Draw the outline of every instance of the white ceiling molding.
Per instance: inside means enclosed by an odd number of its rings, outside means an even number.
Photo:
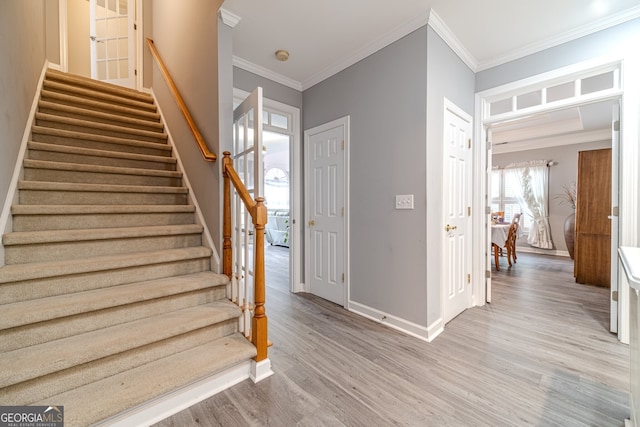
[[[428,23],[432,28],[459,57],[475,74],[478,68],[478,62],[457,38],[449,28],[433,9],[431,9],[428,21]]]
[[[303,90],[302,84],[299,82],[290,78],[245,60],[234,55],[233,58],[233,65],[246,71],[256,74],[260,76],[296,90],[301,91]]]
[[[308,79],[302,82],[302,90],[305,90],[326,79],[334,75],[387,46],[395,42],[416,30],[426,25],[430,19],[428,14],[419,16],[403,24],[375,39],[352,54],[348,57],[343,59],[315,74]]]
[[[492,154],[498,154],[523,151],[536,149],[547,148],[584,143],[611,140],[611,129],[606,128],[598,130],[573,133],[572,134],[555,136],[546,138],[498,144],[492,144]]]
[[[219,15],[221,18],[223,23],[228,26],[232,28],[233,28],[240,22],[241,18],[237,15],[236,15],[229,11],[223,8],[222,7],[219,11]]]
[[[640,17],[640,5],[624,12],[596,21],[560,35],[546,39],[530,44],[504,55],[479,63],[476,71],[482,71],[526,56],[594,33],[623,23]]]

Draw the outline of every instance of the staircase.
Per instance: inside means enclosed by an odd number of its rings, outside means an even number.
[[[55,71],[47,70],[18,187],[18,202],[12,206],[12,231],[3,235],[5,265],[0,268],[0,404],[5,405],[64,405],[66,427],[91,425],[249,360],[256,355],[255,347],[236,331],[241,310],[226,298],[227,277],[211,271],[212,250],[203,245],[203,228],[196,220],[196,214],[151,95]]]

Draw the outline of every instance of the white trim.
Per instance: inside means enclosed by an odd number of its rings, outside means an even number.
[[[246,361],[240,364],[170,393],[159,397],[143,404],[135,408],[96,424],[96,427],[146,427],[157,423],[229,388],[249,378],[251,373],[251,361]]]
[[[68,34],[67,30],[68,24],[68,5],[67,0],[59,0],[59,29],[60,51],[60,70],[66,72],[68,71]]]
[[[347,57],[339,60],[335,63],[320,71],[302,82],[302,90],[305,90],[326,79],[340,72],[391,44],[397,41],[414,31],[426,25],[429,20],[428,11],[425,15],[420,15],[409,21],[402,24],[368,43]]]
[[[422,326],[371,307],[352,301],[348,301],[349,311],[371,320],[375,322],[389,327],[403,333],[427,342],[433,341],[444,329],[442,319],[439,319],[428,327]]]
[[[454,33],[449,28],[445,23],[432,8],[428,20],[428,25],[435,31],[466,65],[474,72],[476,72],[478,67],[478,62],[473,56],[456,37]]]
[[[12,231],[12,223],[11,208],[12,204],[18,202],[18,196],[17,185],[19,180],[23,174],[23,164],[26,154],[28,142],[29,142],[34,121],[46,72],[51,64],[45,60],[34,96],[25,127],[13,174],[10,183],[0,218],[0,230],[3,230],[3,234]],[[4,246],[0,241],[0,267],[4,265],[5,258],[4,253]]]
[[[135,0],[135,12],[134,21],[135,25],[134,36],[134,46],[136,54],[135,57],[136,62],[134,65],[135,74],[134,78],[135,82],[135,88],[140,91],[143,91],[144,81],[144,51],[145,47],[144,30],[144,9],[142,0]]]
[[[344,203],[344,225],[343,260],[345,280],[344,287],[343,305],[346,309],[350,309],[350,238],[350,195],[349,191],[350,187],[350,144],[351,146],[350,116],[347,115],[304,131],[304,146],[308,144],[310,132],[319,132],[341,126],[343,126],[344,138],[344,183],[343,187]],[[310,260],[309,256],[310,252],[310,231],[306,224],[306,217],[303,224],[305,231],[305,256],[304,260],[305,270],[305,283],[310,284]],[[309,202],[310,192],[306,189],[309,184],[308,176],[309,152],[305,148],[304,153],[305,174],[304,193],[305,212],[309,213]],[[310,292],[311,288],[305,291]]]
[[[569,251],[557,250],[541,249],[528,246],[517,246],[517,252],[537,254],[553,256],[565,257],[569,258],[570,256]]]
[[[240,22],[242,18],[239,16],[235,14],[224,8],[219,9],[219,15],[221,19],[224,24],[231,28],[233,28]]]
[[[250,377],[253,382],[257,383],[269,377],[274,374],[273,370],[271,368],[271,362],[269,358],[268,358],[258,362],[251,360],[250,362],[251,366],[250,371]]]
[[[182,163],[181,158],[172,136],[168,125],[157,98],[152,87],[151,89],[151,94],[153,97],[159,114],[160,114],[162,123],[165,125],[165,131],[168,136],[168,143],[173,149],[173,153],[176,157],[178,170],[183,173],[183,185],[187,187],[190,202],[194,204],[196,212],[196,219],[198,224],[203,226],[204,245],[208,247],[212,250],[211,263],[212,263],[211,270],[220,273],[221,271],[221,263],[219,255],[213,242],[213,239],[203,215],[188,177],[187,172]]]
[[[640,17],[640,6],[635,7],[619,13],[585,25],[556,36],[545,39],[532,43],[503,55],[478,63],[477,72],[492,68],[543,50],[551,48],[606,29]]]
[[[275,82],[299,91],[303,90],[301,83],[295,80],[261,66],[252,63],[234,55],[233,58],[233,66],[237,67],[244,70],[260,76]]]

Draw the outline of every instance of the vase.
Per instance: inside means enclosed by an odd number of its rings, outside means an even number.
[[[567,248],[571,259],[574,259],[575,232],[575,212],[568,216],[565,220],[564,225],[564,236]]]

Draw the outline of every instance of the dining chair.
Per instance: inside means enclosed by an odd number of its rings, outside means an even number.
[[[519,222],[517,221],[510,224],[509,231],[507,239],[505,243],[505,246],[507,250],[507,258],[510,267],[512,264],[512,259],[515,264],[517,259],[516,251],[516,247],[517,235],[519,226]]]

